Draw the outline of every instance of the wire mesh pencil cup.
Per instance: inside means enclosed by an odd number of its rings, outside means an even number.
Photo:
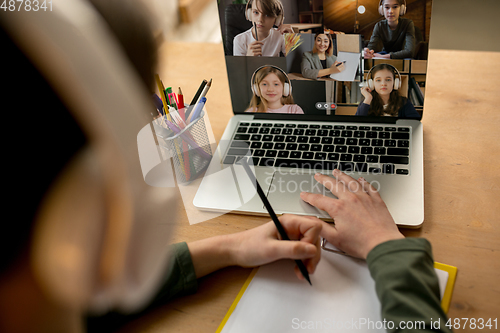
[[[164,148],[168,158],[172,158],[175,172],[178,184],[186,185],[201,176],[208,166],[212,157],[212,153],[208,135],[204,120],[204,111],[202,111],[199,117],[177,133],[170,131],[166,131],[163,125],[167,119],[159,119],[154,125],[160,147]]]

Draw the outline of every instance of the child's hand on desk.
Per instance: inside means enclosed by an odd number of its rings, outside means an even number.
[[[232,252],[235,257],[234,261],[236,265],[244,267],[251,267],[263,265],[277,260],[287,258],[303,260],[305,266],[310,274],[314,273],[316,267],[320,259],[320,241],[319,237],[322,227],[322,221],[314,217],[291,215],[287,214],[279,217],[279,219],[291,241],[285,241],[281,240],[273,221],[241,233],[233,234],[238,245],[235,251]],[[303,280],[304,278],[296,265],[295,272],[299,279]]]
[[[289,24],[281,24],[278,28],[278,30],[281,34],[288,33],[294,33],[292,26]]]
[[[262,56],[262,52],[263,42],[257,41],[253,41],[255,42],[250,43],[247,50],[247,56]]]
[[[314,194],[306,192],[301,192],[301,198],[310,204],[327,212],[335,220],[335,225],[325,224],[320,234],[336,247],[350,255],[365,259],[370,251],[377,245],[389,240],[403,238],[385,204],[379,194],[372,185],[362,178],[357,180],[335,169],[333,173],[336,179],[319,173],[314,178],[332,192],[339,199],[335,199],[318,194]]]

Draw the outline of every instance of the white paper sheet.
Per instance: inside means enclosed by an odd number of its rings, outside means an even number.
[[[354,81],[355,79],[356,71],[358,67],[361,53],[338,52],[337,59],[338,62],[347,61],[344,65],[345,67],[344,71],[330,75],[331,78],[338,81]]]

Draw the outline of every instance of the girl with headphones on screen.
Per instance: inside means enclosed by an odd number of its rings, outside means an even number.
[[[280,0],[250,0],[247,4],[245,12],[246,19],[252,22],[253,27],[235,37],[233,43],[233,55],[238,56],[280,56],[281,53],[286,56],[285,41],[283,35],[285,33],[292,33],[293,31],[290,25],[283,24],[284,18],[284,10]],[[274,26],[278,27],[275,30]]]
[[[413,58],[415,43],[415,28],[412,20],[400,17],[406,13],[406,0],[380,0],[379,7],[379,13],[386,19],[377,23],[374,28],[369,43],[363,53],[365,59],[370,59],[374,57],[390,59],[394,59]],[[383,45],[383,49],[378,48],[381,43]]]
[[[420,116],[415,109],[410,100],[401,96],[398,91],[401,86],[401,77],[396,68],[388,64],[380,64],[372,67],[367,76],[367,84],[360,90],[365,99],[358,107],[356,114],[358,116],[389,116],[403,118],[415,118],[419,120]]]
[[[253,73],[251,81],[251,87],[253,94],[249,107],[245,112],[278,113],[300,114],[304,114],[303,110],[296,104],[294,104],[293,98],[291,92],[291,84],[286,74],[283,70],[275,66],[267,65],[259,68]]]
[[[333,53],[333,42],[330,34],[322,33],[317,33],[314,38],[314,45],[311,52],[305,52],[302,59],[301,68],[302,75],[307,78],[316,79],[323,77],[328,77],[329,75],[343,71],[345,67],[343,63],[336,61],[336,57]]]

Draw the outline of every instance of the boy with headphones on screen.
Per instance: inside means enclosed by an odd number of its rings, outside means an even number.
[[[363,102],[359,104],[355,115],[360,116],[390,116],[394,117],[420,119],[420,116],[409,99],[399,95],[399,90],[401,87],[401,76],[398,70],[393,66],[389,64],[378,64],[370,69],[367,75],[367,83],[361,88],[361,92],[364,97]]]
[[[284,11],[283,6],[280,0],[249,0],[246,6],[245,13],[246,19],[252,22],[253,27],[235,37],[233,43],[233,56],[268,56],[275,57],[281,54],[286,55],[285,42],[283,35],[285,33],[292,33],[293,31],[290,25],[283,24],[284,18]]]
[[[367,259],[382,305],[382,316],[389,320],[445,320],[446,316],[440,307],[438,281],[434,271],[430,244],[424,239],[404,239],[375,189],[364,178],[354,179],[335,169],[334,178],[318,174],[314,178],[333,192],[339,199],[328,198],[317,194],[301,193],[302,200],[328,212],[335,220],[335,228],[315,218],[286,215],[279,218],[292,241],[281,241],[273,222],[242,232],[167,246],[174,222],[177,192],[175,188],[157,188],[146,185],[141,171],[137,149],[137,133],[152,120],[148,116],[155,55],[155,41],[149,25],[152,16],[142,11],[136,0],[66,0],[49,13],[42,15],[25,12],[0,13],[1,62],[17,69],[4,73],[7,84],[1,92],[4,105],[15,105],[26,96],[21,88],[27,80],[37,88],[29,93],[41,111],[46,110],[41,117],[20,119],[18,113],[6,112],[4,122],[19,125],[25,133],[16,138],[16,144],[6,145],[8,175],[3,182],[3,189],[9,195],[5,207],[4,240],[0,245],[0,333],[66,332],[113,332],[123,323],[173,297],[197,291],[197,278],[224,267],[234,265],[248,267],[257,266],[283,258],[301,259],[312,274],[320,258],[319,243],[320,234],[337,247],[356,257]],[[90,311],[103,315],[85,323],[85,316]],[[104,314],[118,309],[121,313]]]
[[[414,54],[415,42],[415,28],[412,20],[400,17],[405,14],[407,9],[406,4],[406,0],[380,0],[379,5],[379,14],[385,17],[385,19],[377,23],[374,28],[368,45],[364,49],[363,55],[365,59],[370,59],[374,57],[390,59],[395,59],[412,58]],[[384,49],[379,49],[381,43]]]
[[[251,89],[253,93],[253,96],[248,109],[244,112],[280,113],[299,114],[304,114],[303,110],[296,103],[295,105],[292,95],[292,89],[289,78],[281,68],[270,65],[258,67],[254,72],[251,79]]]

